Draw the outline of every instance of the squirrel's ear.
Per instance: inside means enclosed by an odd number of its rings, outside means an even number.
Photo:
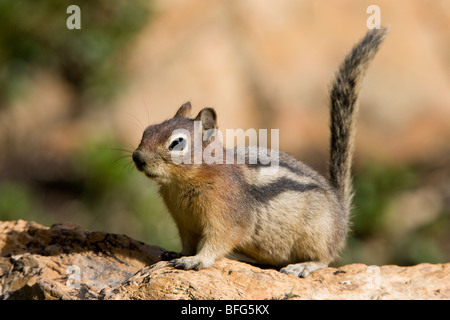
[[[186,102],[180,107],[174,117],[174,118],[181,117],[185,117],[185,118],[189,116],[191,109],[191,104],[190,102]]]
[[[213,129],[217,128],[216,121],[217,117],[216,116],[216,112],[211,108],[203,108],[196,117],[195,120],[198,121],[202,121],[202,126],[204,131],[205,130]]]

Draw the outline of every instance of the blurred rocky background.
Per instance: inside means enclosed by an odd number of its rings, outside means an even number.
[[[399,0],[395,1],[291,0],[271,1],[249,0],[210,1],[196,0],[111,1],[3,0],[0,4],[0,220],[29,219],[45,225],[69,221],[91,230],[119,233],[172,250],[180,250],[177,232],[152,182],[136,171],[131,160],[131,153],[138,144],[145,126],[170,118],[182,103],[191,100],[195,112],[206,106],[216,108],[220,128],[280,129],[280,147],[325,174],[328,157],[328,89],[335,71],[345,55],[367,30],[367,6],[375,4],[380,7],[382,25],[390,25],[390,33],[370,68],[363,86],[357,136],[354,175],[356,192],[352,232],[348,245],[337,264],[351,263],[412,265],[423,262],[436,263],[450,261],[450,1]],[[77,4],[81,11],[81,30],[67,30],[67,6]]]

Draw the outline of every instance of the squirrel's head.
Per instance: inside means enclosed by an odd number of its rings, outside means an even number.
[[[215,111],[211,108],[205,108],[201,110],[195,118],[188,118],[192,107],[189,101],[179,108],[174,117],[159,124],[151,125],[145,129],[140,145],[132,154],[132,158],[138,170],[142,172],[148,177],[162,183],[172,181],[186,176],[201,164],[203,151],[208,145],[214,141],[215,134],[214,133],[217,128]]]

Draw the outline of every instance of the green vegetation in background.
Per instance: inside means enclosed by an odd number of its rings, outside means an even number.
[[[353,234],[363,236],[363,235],[381,231],[387,208],[396,197],[403,191],[414,188],[419,180],[415,168],[380,165],[372,163],[366,166],[354,179],[354,186],[355,194],[353,202],[355,208],[352,210]]]
[[[55,73],[73,90],[75,101],[73,107],[75,114],[98,100],[102,101],[113,96],[123,84],[124,72],[121,59],[127,51],[130,41],[147,22],[149,15],[149,2],[142,0],[131,1],[123,0],[93,1],[87,0],[68,1],[54,0],[1,0],[0,5],[0,108],[6,107],[9,100],[26,92],[27,85],[33,72],[40,70]],[[68,30],[66,23],[69,16],[66,12],[68,5],[79,5],[81,13],[81,29]]]
[[[447,261],[445,245],[448,241],[448,231],[450,227],[450,212],[445,208],[437,216],[438,218],[424,225],[417,226],[417,229],[399,237],[395,234],[395,229],[402,226],[392,226],[393,234],[386,232],[385,227],[389,223],[388,209],[399,196],[408,191],[418,188],[423,177],[420,169],[413,166],[391,166],[372,163],[362,169],[354,178],[354,208],[352,212],[352,220],[351,233],[348,244],[341,257],[340,263],[345,264],[359,262],[369,264],[385,264],[412,265],[425,262],[436,263]]]
[[[446,248],[448,253],[450,222],[450,211],[447,209],[443,209],[436,219],[422,226],[413,233],[409,234],[398,241],[392,246],[391,254],[393,263],[400,265],[413,265],[425,262],[430,263],[442,263],[447,262],[450,258],[445,254]]]
[[[7,181],[0,181],[0,220],[15,220],[19,219],[30,220],[40,220],[44,223],[48,223],[53,220],[49,217],[44,216],[39,200],[36,196],[35,192],[23,183]]]

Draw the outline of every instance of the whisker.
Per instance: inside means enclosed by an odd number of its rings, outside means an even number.
[[[120,175],[127,174],[131,174],[133,169],[133,167],[134,167],[132,162],[129,162],[125,163],[122,167],[121,172],[120,170]]]
[[[143,97],[143,102],[146,110],[147,116],[147,126],[151,125],[150,124],[150,119],[148,109],[148,107],[144,98]]]
[[[113,160],[113,164],[115,164],[119,162],[120,161],[124,160],[128,161],[132,159],[131,158],[129,155],[125,155],[118,157],[114,162]]]
[[[130,113],[127,113],[128,117],[132,118],[132,119],[135,125],[137,123],[141,131],[141,132],[145,131],[145,127],[146,128],[142,122],[141,122],[139,118],[138,118],[134,115]]]
[[[133,152],[133,151],[128,149],[114,148],[106,148],[106,149],[114,151],[118,151],[132,154]]]

